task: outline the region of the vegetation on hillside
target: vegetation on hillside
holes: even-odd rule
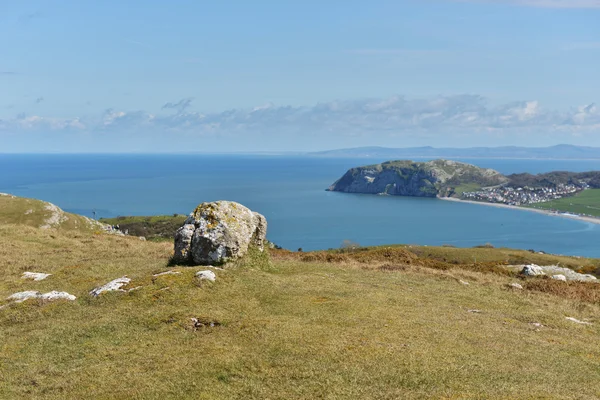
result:
[[[600,217],[600,189],[590,189],[581,192],[571,197],[566,197],[547,202],[532,204],[530,207],[549,210],[554,210],[573,213],[581,215],[588,215]]]
[[[509,182],[506,186],[519,187],[524,187],[526,186],[534,188],[541,187],[554,187],[559,184],[573,184],[577,185],[581,182],[585,182],[592,188],[600,188],[600,171],[591,171],[578,173],[565,171],[554,171],[552,172],[539,174],[535,175],[527,173],[512,174],[508,176]]]
[[[99,221],[114,226],[119,226],[120,231],[127,231],[130,236],[142,236],[151,240],[172,240],[175,232],[178,228],[182,226],[187,216],[178,214],[173,215],[155,216],[121,216],[114,218],[104,218]]]
[[[500,272],[498,265],[515,261],[598,267],[598,260],[554,256],[504,249],[463,249],[410,246],[363,248],[348,246],[341,250],[306,253],[272,250],[270,260],[266,253],[252,252],[250,256],[217,272],[216,283],[195,280],[194,273],[206,267],[173,266],[176,275],[152,276],[169,269],[167,265],[172,252],[172,243],[73,231],[42,230],[20,225],[0,225],[0,307],[0,368],[0,398],[80,399],[85,398],[241,398],[350,398],[373,399],[420,398],[595,398],[600,396],[600,320],[599,285],[558,282],[538,278],[524,280],[509,272]],[[75,302],[30,300],[17,305],[3,301],[9,294],[25,290],[64,290],[79,297]],[[87,294],[93,288],[126,274],[134,291],[109,293],[95,299]],[[37,282],[20,279],[24,271],[52,273],[48,279]],[[507,283],[521,282],[524,290],[510,289]],[[587,321],[592,325],[576,324],[564,317]]]

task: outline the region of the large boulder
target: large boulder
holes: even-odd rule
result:
[[[217,265],[244,256],[252,245],[262,251],[264,247],[267,225],[265,217],[236,202],[224,201],[201,203],[189,216],[182,227],[178,229],[175,235],[174,252],[174,262],[183,263],[192,263],[198,265]]]

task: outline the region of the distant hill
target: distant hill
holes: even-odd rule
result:
[[[329,191],[337,191],[351,193],[379,194],[392,195],[426,197],[443,197],[454,196],[468,190],[477,190],[483,187],[502,185],[508,182],[507,178],[495,170],[481,168],[473,165],[460,162],[440,159],[427,162],[414,162],[409,160],[391,161],[378,164],[352,168],[337,181],[328,188]]]
[[[514,146],[498,147],[449,148],[419,147],[406,148],[362,147],[308,153],[313,156],[332,157],[344,157],[385,158],[394,159],[417,157],[446,158],[490,158],[553,159],[600,159],[600,148],[569,145],[558,145],[549,147],[518,147]]]

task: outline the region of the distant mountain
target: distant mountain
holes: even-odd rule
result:
[[[518,147],[514,146],[494,147],[452,148],[417,147],[409,148],[363,147],[308,153],[313,156],[330,157],[354,157],[398,159],[416,157],[447,158],[501,158],[540,159],[600,159],[600,147],[591,147],[568,145],[563,144],[549,147]]]

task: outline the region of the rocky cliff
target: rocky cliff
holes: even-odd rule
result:
[[[379,164],[353,168],[328,188],[329,191],[337,191],[351,193],[382,194],[405,196],[432,197],[448,197],[461,194],[464,189],[471,190],[504,184],[508,181],[506,177],[494,170],[481,168],[470,164],[447,160],[435,160],[427,162],[415,162],[408,160],[390,161]]]

